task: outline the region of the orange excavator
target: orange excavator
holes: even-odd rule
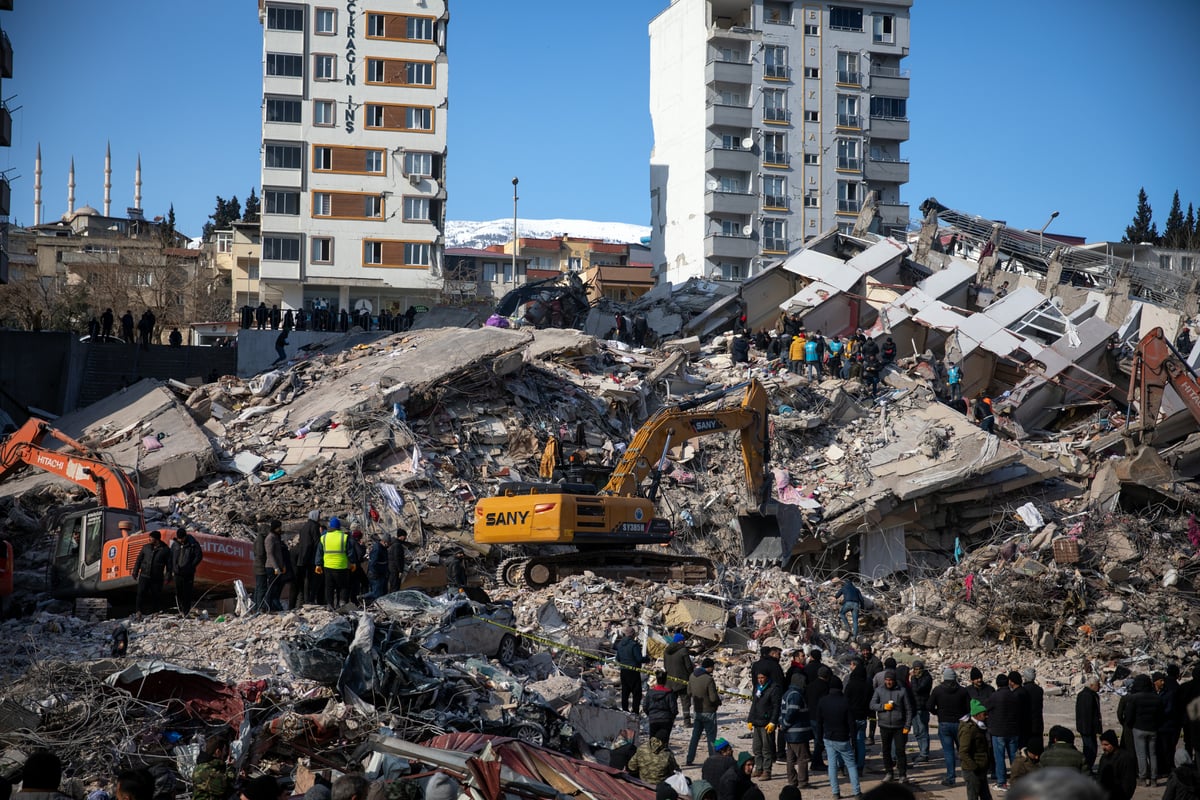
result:
[[[755,517],[758,529],[770,528],[774,518],[767,513],[770,486],[765,476],[768,459],[768,395],[757,379],[661,409],[638,430],[602,488],[572,480],[555,483],[508,483],[499,485],[496,496],[480,499],[475,508],[474,539],[484,544],[571,545],[573,552],[507,558],[498,569],[497,580],[512,586],[543,586],[586,571],[618,580],[630,575],[652,580],[678,580],[695,584],[712,578],[716,570],[708,559],[663,551],[639,550],[636,545],[668,545],[673,537],[670,521],[656,516],[655,507],[663,463],[670,448],[693,438],[728,432],[740,434],[747,493],[742,509],[744,517]],[[550,478],[562,456],[556,441],[551,439],[542,457],[541,475]],[[745,396],[739,405],[713,409],[700,408],[744,387]]]
[[[1139,415],[1137,425],[1128,427],[1129,437],[1136,437],[1138,444],[1147,444],[1156,428],[1165,388],[1169,385],[1175,390],[1197,422],[1200,423],[1200,379],[1167,339],[1161,327],[1156,327],[1144,336],[1134,351],[1128,401],[1131,406],[1137,401]]]
[[[33,418],[0,441],[0,481],[29,465],[78,484],[97,498],[98,506],[69,510],[58,517],[52,532],[55,538],[49,576],[50,593],[63,597],[109,597],[128,593],[137,587],[132,571],[140,551],[150,541],[135,483],[119,466],[42,420]],[[194,579],[197,592],[232,597],[236,578],[248,584],[253,580],[252,543],[209,534],[192,533],[205,554]],[[10,543],[0,543],[0,579],[0,596],[12,592],[13,561]],[[60,450],[45,446],[49,438],[67,446]],[[163,537],[166,545],[173,539],[173,532]]]

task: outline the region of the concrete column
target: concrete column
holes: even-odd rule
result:
[[[1052,254],[1047,264],[1046,285],[1044,294],[1048,297],[1053,297],[1058,295],[1063,269],[1063,264],[1057,259],[1060,251],[1057,247]]]

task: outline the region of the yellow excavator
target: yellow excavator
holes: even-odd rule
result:
[[[714,565],[706,558],[674,554],[663,550],[638,550],[637,545],[669,545],[674,535],[669,520],[656,516],[654,505],[668,451],[674,446],[696,437],[729,432],[740,433],[747,492],[743,516],[756,517],[755,530],[770,529],[772,518],[767,512],[770,487],[765,474],[769,458],[767,393],[757,379],[660,409],[638,430],[602,488],[582,482],[510,482],[499,485],[495,496],[479,500],[475,509],[474,538],[478,543],[512,545],[573,545],[573,552],[506,558],[497,572],[497,580],[511,586],[541,587],[586,571],[618,580],[630,576],[653,580],[677,580],[689,583],[705,582],[715,576]],[[548,479],[562,462],[558,441],[551,440],[542,457],[541,476]],[[701,408],[743,388],[745,393],[740,405],[707,409]]]

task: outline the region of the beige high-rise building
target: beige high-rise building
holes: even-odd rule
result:
[[[906,229],[910,211],[899,195],[910,171],[900,147],[908,138],[909,73],[901,64],[909,49],[909,12],[913,0],[837,0],[827,3],[781,0],[675,0],[650,23],[650,103],[654,140],[651,164],[652,257],[658,280],[678,283],[695,276],[739,281],[802,246],[806,239],[835,226],[848,232],[870,190],[878,192],[877,231],[886,234]]]
[[[260,0],[259,13],[264,32],[263,81],[261,252],[258,287],[262,298],[283,308],[368,308],[373,315],[385,308],[401,312],[411,305],[431,302],[440,289],[444,234],[447,86],[446,37],[449,0],[373,0],[367,4],[346,0]]]

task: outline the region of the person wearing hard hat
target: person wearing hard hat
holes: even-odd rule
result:
[[[329,521],[328,529],[319,540],[315,571],[324,575],[326,603],[331,609],[335,609],[350,600],[351,586],[350,580],[351,572],[357,568],[351,557],[352,547],[349,535],[341,529],[341,521],[336,517],[332,517]]]

